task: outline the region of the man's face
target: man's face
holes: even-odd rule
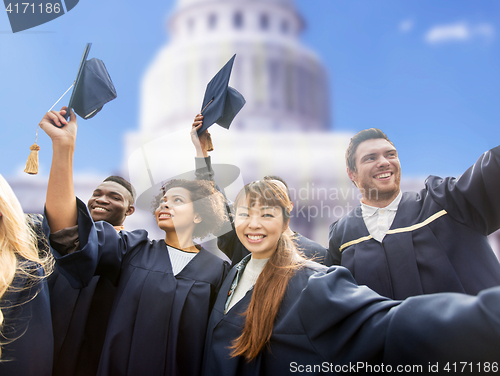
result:
[[[356,173],[348,169],[348,174],[350,178],[360,190],[363,197],[362,202],[368,205],[375,206],[379,204],[388,205],[398,194],[400,190],[401,170],[400,163],[397,152],[393,145],[385,139],[378,138],[365,141],[358,145],[355,155]]]
[[[131,205],[132,199],[130,192],[123,186],[113,181],[105,181],[98,186],[94,191],[92,196],[89,200],[87,206],[89,210],[90,214],[94,221],[105,221],[114,226],[121,226],[127,216],[132,214],[135,210],[133,205]]]

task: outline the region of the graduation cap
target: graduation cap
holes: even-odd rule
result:
[[[233,56],[212,79],[208,84],[206,89],[201,112],[203,116],[203,125],[198,131],[198,135],[203,132],[215,123],[227,129],[229,129],[231,123],[235,116],[239,112],[246,102],[243,96],[236,90],[228,85],[234,60],[236,55]],[[209,151],[213,150],[210,138],[209,141]]]
[[[116,91],[109,75],[102,61],[95,58],[87,60],[88,54],[92,43],[88,43],[85,48],[74,85],[72,94],[68,105],[68,109],[66,115],[66,121],[69,117],[70,109],[73,108],[75,112],[84,119],[88,119],[93,117],[101,110],[105,103],[109,102],[117,97]]]
[[[71,107],[82,119],[88,119],[96,115],[102,109],[103,105],[117,97],[116,91],[109,75],[102,61],[94,58],[87,60],[91,45],[89,42],[85,48],[77,73],[76,79],[70,87],[48,111],[49,113],[73,86],[73,89],[65,117],[68,121]],[[38,152],[40,149],[36,142],[38,133],[38,127],[35,142],[30,148],[31,151],[24,171],[29,174],[38,174]]]

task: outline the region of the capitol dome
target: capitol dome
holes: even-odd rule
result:
[[[206,84],[233,54],[237,55],[235,61],[230,84],[245,96],[248,103],[232,125],[232,129],[273,130],[328,130],[330,126],[328,80],[324,68],[316,54],[301,44],[299,38],[305,24],[290,0],[180,0],[168,20],[167,24],[170,40],[160,51],[148,70],[143,81],[140,125],[142,129],[152,132],[158,131],[169,125],[192,118],[199,111]]]
[[[210,128],[215,150],[212,154],[212,163],[228,164],[239,167],[241,175],[233,185],[224,191],[231,200],[244,183],[260,179],[266,175],[278,175],[284,178],[295,192],[308,192],[306,196],[294,197],[299,218],[307,212],[307,220],[300,218],[293,219],[295,229],[307,236],[326,239],[329,224],[344,213],[334,213],[322,196],[326,186],[349,191],[351,184],[345,173],[344,154],[350,135],[331,132],[330,103],[327,73],[319,57],[299,40],[305,23],[292,0],[179,0],[165,23],[168,40],[161,48],[144,74],[141,91],[140,126],[136,132],[130,132],[125,139],[126,169],[139,195],[160,182],[194,170],[194,149],[189,136],[189,131],[195,115],[200,112],[206,85],[225,63],[236,53],[229,85],[239,91],[246,99],[246,104],[233,121],[228,131],[216,125]],[[314,210],[320,218],[309,220]]]

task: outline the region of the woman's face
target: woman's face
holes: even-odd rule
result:
[[[155,211],[155,215],[158,227],[166,232],[175,232],[179,234],[188,231],[192,233],[197,223],[201,223],[201,217],[195,212],[190,193],[187,189],[180,187],[176,187],[168,190],[165,194],[159,206]]]
[[[281,207],[275,206],[267,206],[260,203],[256,203],[249,207],[246,200],[241,200],[236,208],[235,224],[237,236],[245,247],[252,253],[252,257],[258,259],[270,258],[276,250],[278,241],[286,226],[284,220]]]

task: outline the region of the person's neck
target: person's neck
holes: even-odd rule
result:
[[[165,236],[165,243],[170,246],[187,252],[191,252],[195,253],[199,252],[198,247],[197,249],[192,240],[192,234],[181,234],[180,236],[175,232],[171,233],[166,231]]]
[[[399,192],[400,191],[396,192],[392,195],[387,197],[379,197],[375,199],[370,199],[364,196],[362,197],[361,202],[366,205],[379,208],[383,208],[388,206],[389,205],[395,200],[399,193]]]
[[[286,235],[291,236],[295,235],[294,234],[294,232],[289,228],[291,227],[287,227],[284,231],[283,233]]]
[[[123,222],[119,223],[113,223],[106,221],[104,222],[106,222],[113,226],[118,232],[124,229],[124,225]]]

